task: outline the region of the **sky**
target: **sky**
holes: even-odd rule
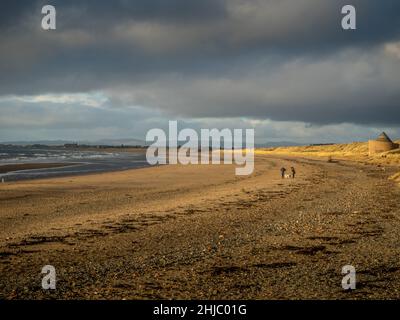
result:
[[[57,11],[57,30],[43,30],[41,8],[50,2],[39,0],[16,1],[2,0],[0,4],[0,141],[69,140],[74,141],[131,138],[144,140],[148,129],[167,128],[169,120],[178,120],[180,128],[254,128],[257,144],[272,141],[291,141],[301,143],[321,143],[369,140],[384,130],[393,138],[400,139],[400,0],[192,0],[105,1],[101,0],[51,0]],[[351,3],[357,11],[357,29],[344,31],[341,26],[341,7]]]

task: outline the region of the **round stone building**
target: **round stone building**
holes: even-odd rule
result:
[[[399,144],[395,143],[389,138],[385,132],[381,132],[383,133],[375,140],[369,140],[369,153],[370,155],[374,154],[388,151],[399,148]]]

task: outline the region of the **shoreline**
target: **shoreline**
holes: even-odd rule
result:
[[[16,149],[5,150],[0,162],[0,181],[7,182],[27,181],[63,177],[68,177],[126,170],[140,168],[148,166],[144,158],[145,153],[143,148],[91,148],[89,147],[81,148],[46,147],[42,149],[30,147],[28,148],[16,147]],[[22,159],[18,159],[21,155]]]
[[[159,166],[161,165],[146,165],[129,168],[125,168],[109,170],[99,171],[82,172],[68,173],[61,173],[55,176],[31,177],[20,178],[15,180],[7,180],[5,179],[4,183],[13,184],[33,183],[38,182],[38,183],[47,182],[52,182],[56,183],[60,180],[67,179],[83,178],[88,177],[105,175],[118,173],[131,172],[144,169],[148,169]],[[47,169],[58,168],[66,168],[78,166],[86,164],[82,163],[70,163],[66,164],[60,163],[60,166],[50,167],[37,168],[27,169],[21,169],[16,171],[12,171],[1,173],[0,171],[0,184],[1,182],[1,178],[6,178],[8,173],[9,174],[21,172],[25,170],[38,170],[38,171]]]
[[[0,174],[4,174],[13,172],[17,172],[27,170],[49,169],[54,168],[59,168],[71,166],[76,165],[76,163],[45,163],[41,162],[43,163],[26,163],[12,164],[8,164],[0,165]]]

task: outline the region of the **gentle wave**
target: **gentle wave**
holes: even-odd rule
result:
[[[15,164],[48,163],[65,163],[67,166],[59,167],[21,170],[2,174],[0,176],[8,181],[16,181],[16,180],[75,175],[100,172],[115,171],[138,168],[149,166],[146,160],[145,152],[137,152],[133,153],[125,152],[110,152],[92,151],[70,150],[51,148],[47,149],[43,148],[11,147],[3,148],[0,147],[0,165]]]

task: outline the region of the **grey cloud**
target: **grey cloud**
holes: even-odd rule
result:
[[[348,2],[341,0],[320,1],[316,0],[214,0],[192,1],[182,0],[118,1],[53,1],[58,13],[58,30],[46,33],[40,29],[40,6],[48,3],[43,0],[24,2],[6,0],[1,2],[0,20],[0,95],[15,94],[20,95],[59,92],[85,92],[96,90],[107,92],[115,105],[122,106],[139,105],[143,107],[163,110],[171,116],[194,117],[243,117],[284,121],[299,121],[321,124],[348,122],[362,124],[375,123],[395,125],[399,123],[399,58],[384,51],[385,44],[400,42],[400,2],[396,0],[372,1],[352,0],[358,11],[358,29],[354,32],[344,32],[340,27],[340,7]],[[97,110],[98,120],[106,115]]]
[[[122,108],[115,108],[105,103],[101,106],[96,107],[90,106],[77,102],[64,102],[60,103],[48,102],[32,102],[22,101],[16,98],[11,97],[0,102],[0,141],[30,140],[53,139],[59,139],[94,140],[111,138],[130,137],[134,137],[143,138],[145,132],[159,123],[161,117],[159,112],[138,107]]]
[[[372,123],[379,124],[399,124],[400,83],[398,79],[400,72],[400,59],[387,53],[382,47],[369,53],[352,50],[318,60],[299,59],[285,63],[276,68],[264,68],[257,63],[247,65],[245,71],[241,69],[228,75],[217,77],[199,77],[194,80],[179,76],[160,78],[153,82],[147,82],[130,87],[111,90],[108,93],[115,103],[153,106],[169,111],[174,115],[182,115],[188,117],[240,117],[267,118],[280,121],[300,121],[323,124],[349,122],[364,124]]]
[[[133,108],[116,108],[107,102],[98,108],[76,103],[25,102],[11,98],[0,102],[0,141],[63,139],[80,141],[85,140],[97,141],[101,139],[116,138],[134,138],[144,140],[147,130],[154,128],[161,128],[167,131],[169,117],[164,113],[139,107]],[[243,128],[255,128],[256,143],[288,141],[294,141],[302,143],[341,142],[347,142],[351,139],[356,140],[366,140],[376,136],[384,129],[392,137],[400,137],[400,132],[399,128],[366,127],[349,124],[331,125],[310,125],[297,121],[277,121],[242,118],[181,118],[179,122],[179,129],[192,128],[200,132],[200,128]]]

